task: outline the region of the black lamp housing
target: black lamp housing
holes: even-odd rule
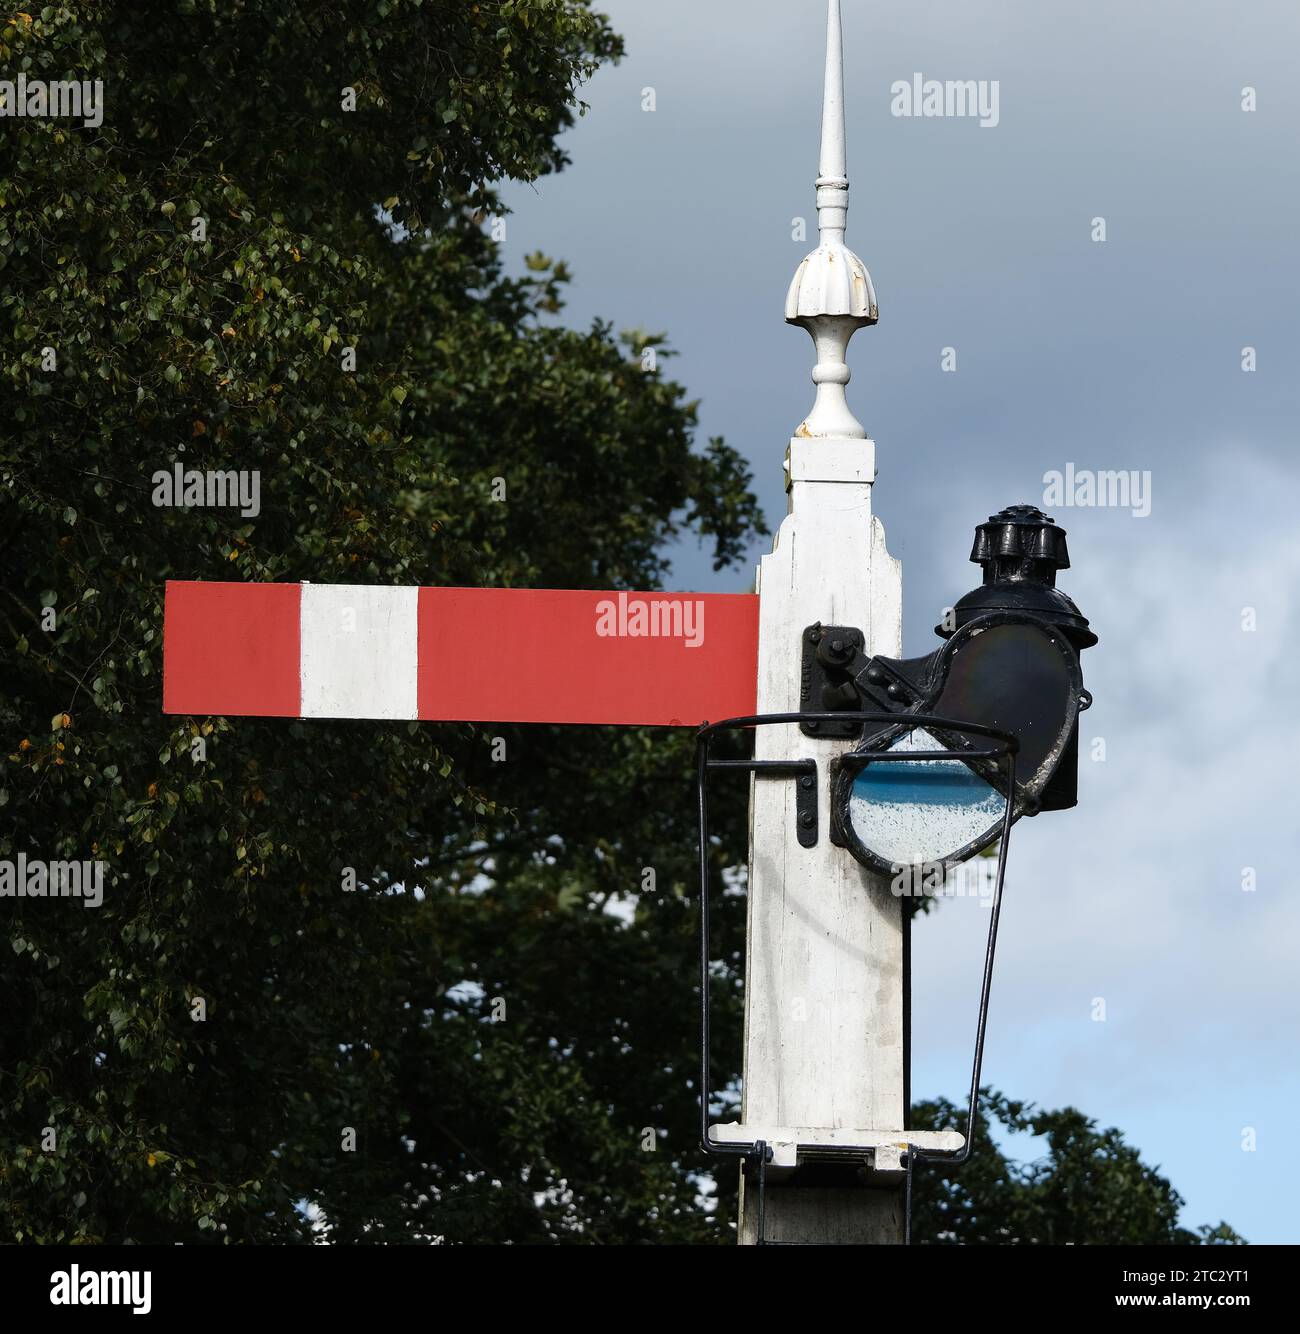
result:
[[[947,642],[926,657],[903,659],[864,655],[862,634],[854,627],[812,626],[803,635],[803,709],[811,711],[877,711],[897,718],[881,726],[853,720],[802,723],[809,736],[859,738],[859,747],[837,765],[832,782],[831,837],[876,871],[897,871],[900,859],[869,846],[854,828],[849,802],[875,754],[916,745],[910,738],[923,727],[927,744],[955,754],[970,751],[964,765],[1012,803],[1012,819],[1077,804],[1078,714],[1092,703],[1083,685],[1079,653],[1098,641],[1074,603],[1055,586],[1056,570],[1069,567],[1065,531],[1032,505],[1007,507],[978,526],[970,559],[984,570],[983,584],[959,600],[951,617],[935,629]],[[944,719],[1010,734],[1017,743],[1013,779],[1007,767],[982,754],[978,737],[941,726]],[[990,811],[987,823],[937,859],[949,866],[964,860],[996,841],[1003,821]],[[918,776],[928,767],[932,786],[947,775],[938,772],[937,763],[891,770]]]

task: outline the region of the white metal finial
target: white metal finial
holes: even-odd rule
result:
[[[811,375],[818,391],[813,410],[795,433],[801,436],[862,439],[867,433],[848,407],[844,389],[851,377],[846,361],[847,344],[857,328],[877,322],[878,315],[874,289],[864,263],[843,244],[850,195],[846,169],[842,36],[840,0],[829,0],[821,144],[816,196],[820,245],[800,264],[787,295],[786,321],[806,328],[813,337],[818,361]]]

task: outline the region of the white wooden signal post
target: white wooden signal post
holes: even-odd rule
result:
[[[775,1242],[894,1243],[903,1241],[901,1154],[886,1143],[873,1156],[873,1188],[780,1185],[803,1147],[839,1142],[856,1147],[897,1139],[904,1125],[903,977],[902,899],[824,835],[809,849],[797,842],[793,783],[752,782],[742,1124],[734,1133],[740,1139],[763,1139],[774,1148],[765,1203],[765,1240]],[[816,188],[820,245],[801,263],[789,290],[785,319],[810,331],[816,350],[816,404],[790,441],[786,464],[789,511],[757,575],[760,600],[758,713],[800,710],[801,635],[815,623],[862,627],[868,653],[901,654],[901,567],[887,551],[883,526],[871,511],[876,447],[848,407],[846,349],[853,332],[878,320],[875,296],[866,267],[843,243],[848,209],[840,3],[829,0],[821,153]],[[828,761],[846,743],[807,737],[795,724],[757,728],[755,757],[816,759],[819,811],[829,812]],[[757,1240],[757,1201],[741,1184],[740,1241]]]

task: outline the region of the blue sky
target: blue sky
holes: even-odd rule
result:
[[[1102,636],[1083,663],[1097,705],[1084,717],[1079,809],[1020,823],[1014,833],[985,1076],[1010,1094],[1050,1106],[1070,1103],[1124,1132],[1187,1198],[1186,1223],[1229,1221],[1254,1242],[1300,1242],[1292,1206],[1300,1175],[1287,1144],[1300,1102],[1300,844],[1293,770],[1300,649],[1299,382],[1300,82],[1294,76],[1300,9],[1284,3],[1090,3],[844,0],[850,208],[847,242],[867,263],[879,297],[880,323],[854,337],[849,402],[878,446],[874,507],[904,568],[905,652],[929,652],[938,613],[979,580],[967,559],[974,525],[1010,502],[1041,503],[1049,469],[1149,472],[1151,514],[1119,508],[1056,508],[1075,565],[1059,579]],[[576,275],[565,319],[665,331],[680,355],[668,368],[700,402],[701,437],[720,433],[748,456],[773,529],[785,510],[780,467],[788,437],[811,405],[811,340],[782,321],[785,287],[812,240],[824,14],[819,0],[603,0],[629,51],[585,90],[592,109],[565,140],[574,165],[534,187],[511,186],[506,251],[512,269],[536,248],[568,260]],[[916,1093],[960,1095],[969,1053],[985,914],[972,901],[948,903],[916,933]],[[891,83],[930,78],[998,80],[1000,123],[891,116]],[[753,566],[715,576],[693,543],[675,553],[679,589],[746,589]],[[791,240],[793,218],[807,218],[809,241]],[[956,372],[941,370],[943,348],[956,349]],[[1105,761],[1088,758],[1094,737],[1105,741]]]

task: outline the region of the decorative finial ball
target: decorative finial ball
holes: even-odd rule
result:
[[[802,261],[794,276],[787,295],[785,317],[787,322],[798,324],[817,316],[848,316],[864,326],[878,322],[876,294],[866,266],[856,254],[841,243],[824,242]]]

